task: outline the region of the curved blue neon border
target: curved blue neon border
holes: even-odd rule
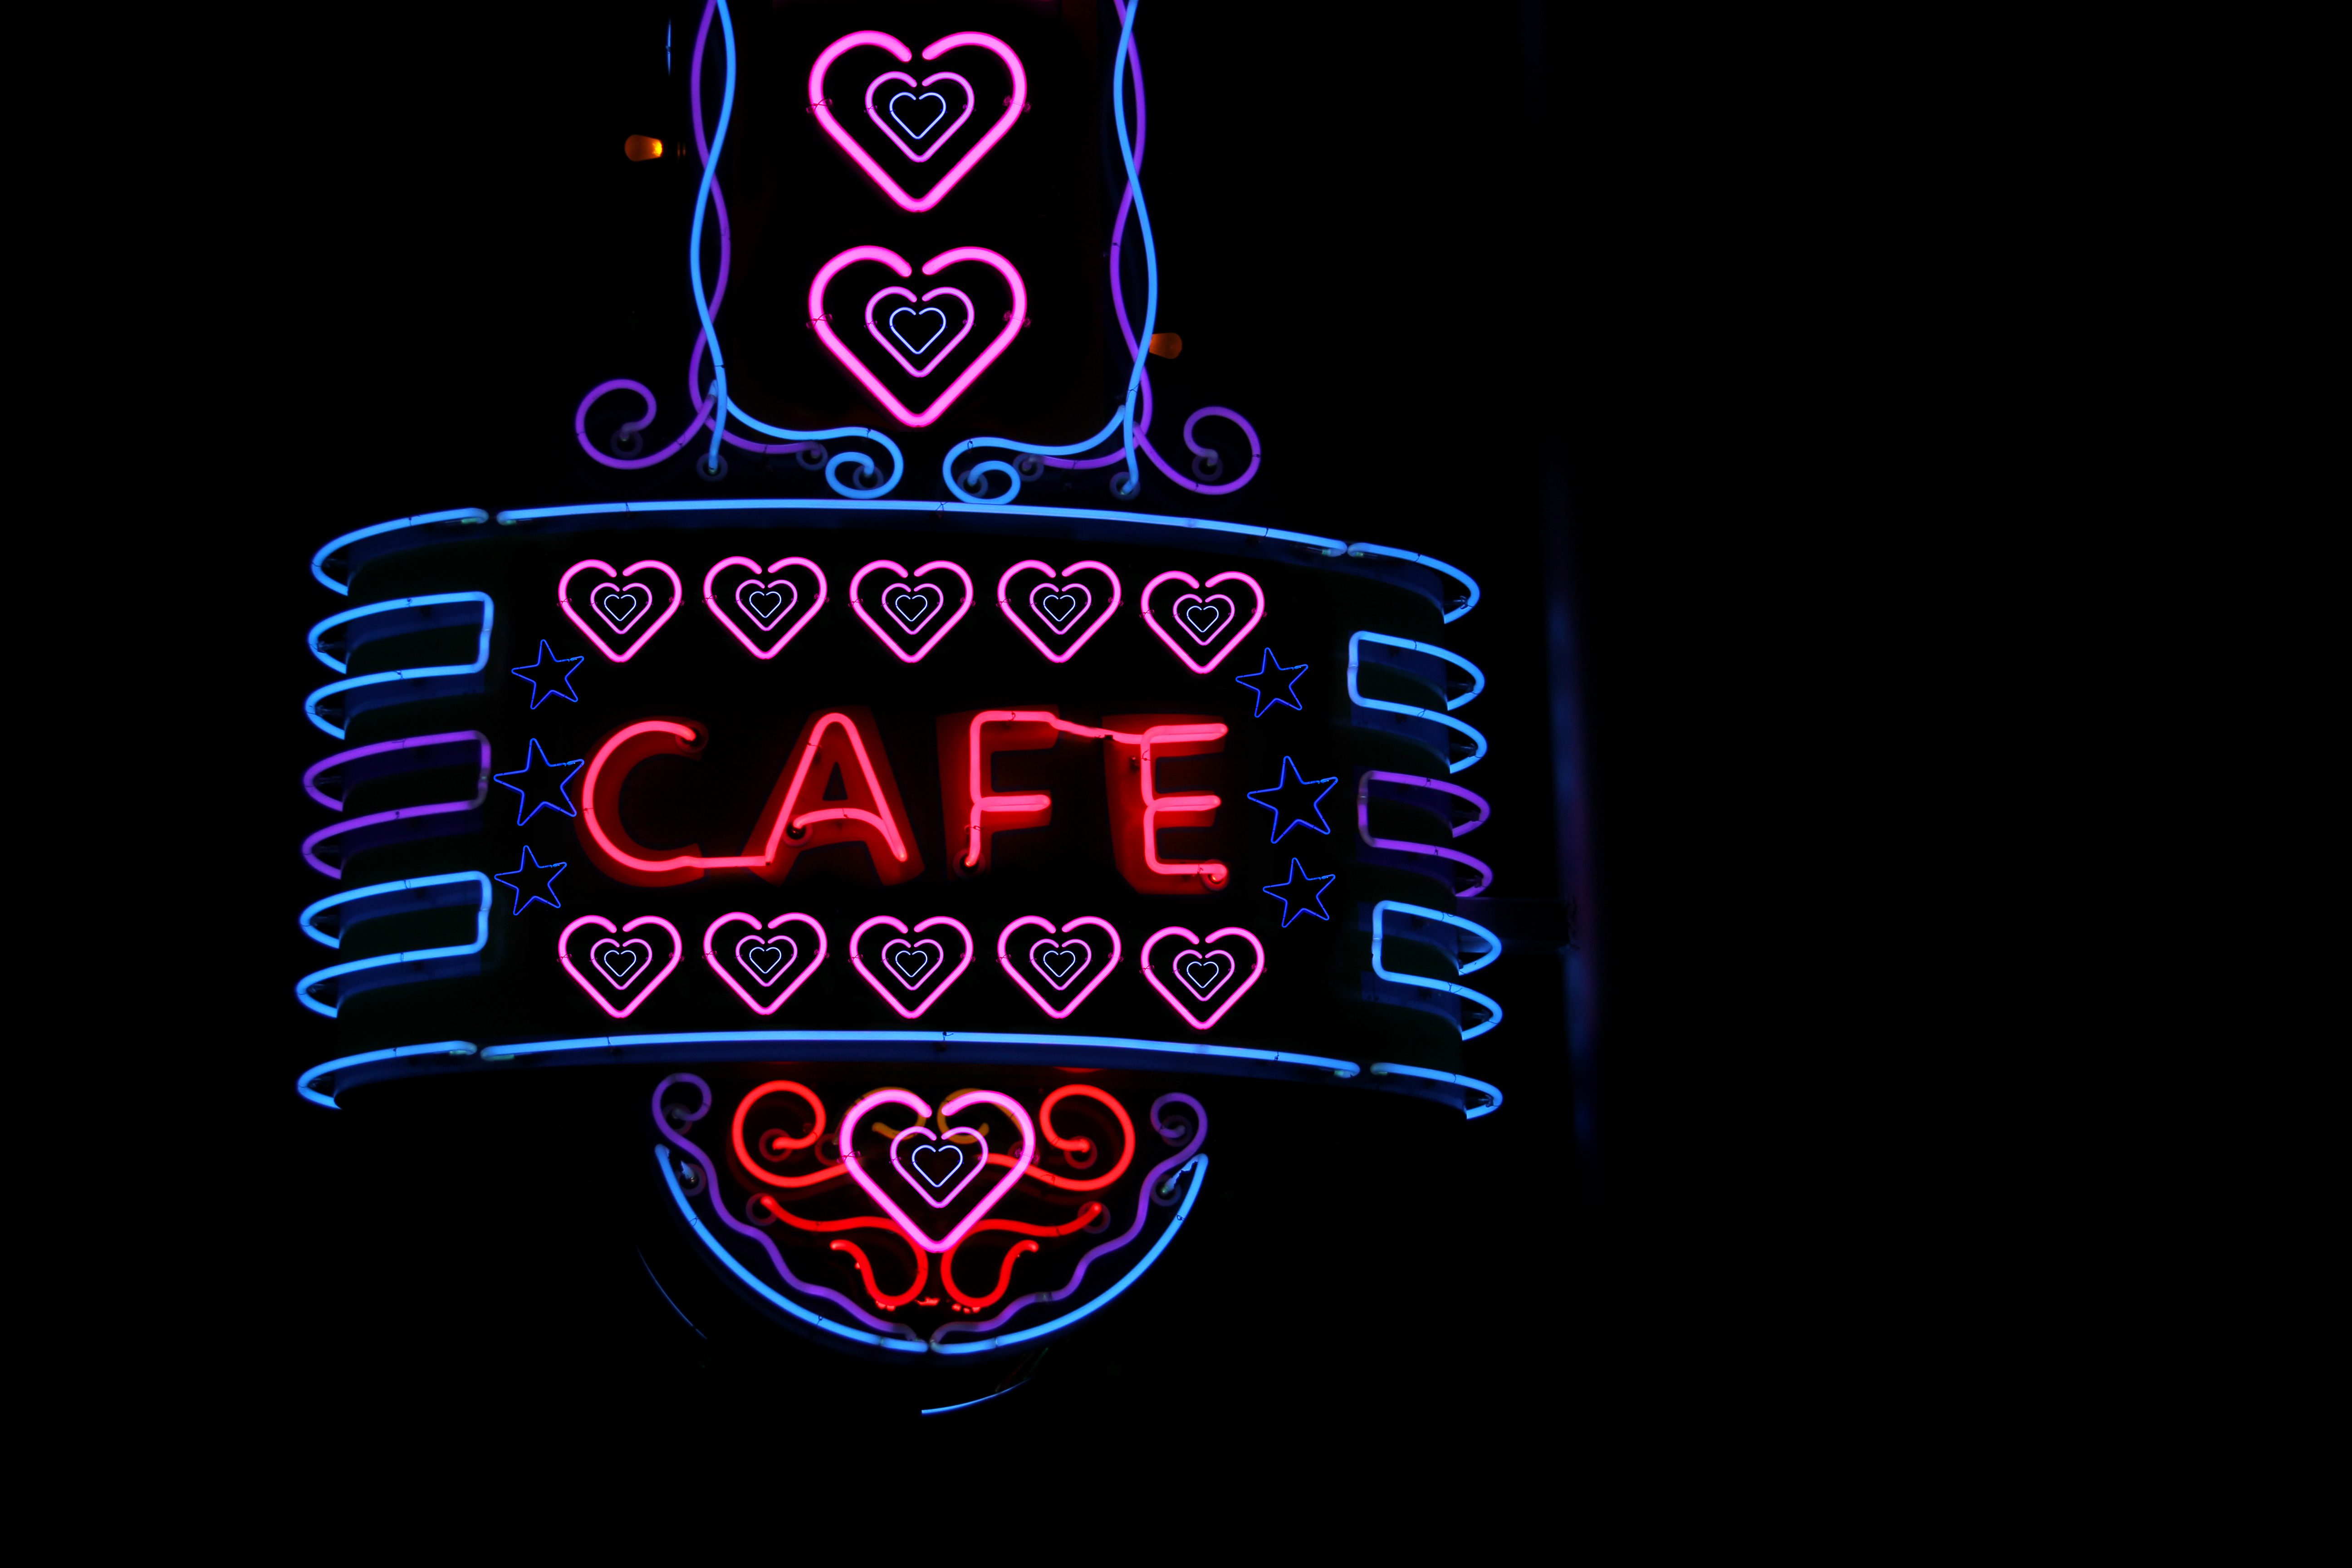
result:
[[[919,1043],[946,1046],[956,1043],[1083,1047],[1223,1058],[1328,1070],[1342,1079],[1359,1076],[1356,1063],[1310,1055],[1182,1041],[1165,1041],[1077,1034],[1042,1034],[961,1031],[887,1031],[782,1030],[778,1031],[715,1031],[598,1037],[490,1047],[481,1053],[484,1061],[506,1061],[524,1057],[581,1050],[729,1043],[803,1044],[832,1042]]]
[[[1404,649],[1432,657],[1453,665],[1467,672],[1474,681],[1473,689],[1467,693],[1447,699],[1445,705],[1447,712],[1456,711],[1483,694],[1486,682],[1482,670],[1466,658],[1437,646],[1368,631],[1360,631],[1353,635],[1350,645],[1351,660],[1355,654],[1355,645],[1361,641]]]
[[[332,538],[313,555],[310,565],[311,574],[324,587],[340,595],[349,596],[350,584],[329,576],[325,569],[327,561],[340,549],[362,540],[408,528],[451,521],[477,524],[489,522],[491,514],[478,508],[462,508],[410,516],[367,527]]]
[[[330,947],[340,948],[340,938],[330,938],[311,925],[311,917],[324,910],[360,900],[389,896],[420,889],[469,882],[479,886],[475,940],[467,944],[407,951],[333,965],[303,976],[297,984],[294,994],[303,1006],[330,1019],[339,1016],[340,1004],[322,1003],[310,994],[313,987],[343,976],[390,966],[475,955],[486,949],[489,910],[493,895],[489,878],[478,870],[371,886],[321,900],[302,910],[298,921],[306,934]],[[379,1060],[429,1047],[404,1047],[398,1051],[350,1059],[340,1065],[350,1065],[360,1060]],[[336,1064],[307,1073],[297,1089],[314,1099],[302,1086]]]
[[[1121,1279],[1078,1309],[1033,1328],[970,1342],[934,1344],[925,1339],[886,1336],[845,1325],[799,1305],[751,1272],[729,1249],[719,1245],[694,1211],[677,1178],[670,1150],[656,1145],[656,1161],[676,1205],[699,1239],[736,1277],[762,1298],[798,1319],[823,1331],[861,1344],[914,1353],[969,1355],[1035,1340],[1076,1323],[1117,1298],[1156,1262],[1188,1217],[1204,1183],[1208,1161],[1206,1154],[1195,1154],[1174,1175],[1194,1174],[1167,1226],[1149,1250]],[[1149,1202],[1148,1195],[1139,1194],[1139,1202]]]
[[[316,1065],[299,1076],[295,1086],[299,1096],[329,1110],[341,1109],[331,1096],[320,1094],[311,1086],[319,1079],[343,1068],[385,1060],[436,1055],[460,1058],[474,1056],[476,1047],[465,1041],[445,1041],[361,1053]]]
[[[1483,687],[1483,675],[1465,660],[1430,647],[1360,630],[1350,635],[1346,680],[1349,700],[1357,706],[1431,721],[1467,736],[1475,749],[1471,755],[1461,759],[1445,759],[1449,773],[1459,773],[1475,764],[1488,753],[1488,744],[1483,733],[1452,714],[1363,696],[1359,682],[1361,643],[1368,638],[1385,645],[1401,646],[1429,653],[1434,653],[1472,671]],[[1463,702],[1478,694],[1475,689]]]
[[[486,625],[494,613],[494,605],[489,595],[478,590],[416,596],[380,602],[347,610],[322,619],[310,629],[307,639],[310,653],[337,675],[348,674],[348,662],[325,652],[321,646],[324,634],[334,627],[378,615],[436,605],[465,603],[481,603]]]
[[[1374,904],[1372,913],[1371,954],[1373,972],[1379,978],[1400,984],[1454,994],[1487,1011],[1490,1016],[1477,1026],[1461,1029],[1461,1038],[1465,1042],[1488,1033],[1502,1022],[1503,1009],[1492,997],[1454,983],[1392,971],[1383,963],[1384,918],[1391,911],[1448,924],[1477,936],[1488,944],[1488,952],[1467,964],[1457,963],[1457,973],[1467,975],[1495,962],[1502,951],[1502,942],[1492,931],[1457,915],[1400,901],[1383,900]]]
[[[1503,1103],[1503,1093],[1494,1085],[1465,1075],[1391,1063],[1371,1063],[1368,1070],[1374,1076],[1396,1076],[1444,1083],[1474,1091],[1487,1097],[1488,1103],[1475,1110],[1465,1100],[1463,1108],[1465,1120],[1474,1120],[1494,1113]]]
[[[310,692],[304,700],[305,716],[318,728],[336,740],[348,739],[347,729],[331,724],[317,711],[322,700],[340,693],[388,683],[478,674],[488,669],[496,605],[488,595],[478,592],[430,597],[444,602],[478,598],[483,607],[478,652],[472,664],[427,667],[383,672],[331,682]],[[420,601],[403,600],[349,613],[343,619],[385,608],[410,606]],[[314,642],[311,651],[319,653]]]

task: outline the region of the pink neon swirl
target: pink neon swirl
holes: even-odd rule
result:
[[[897,253],[880,246],[855,246],[828,259],[812,280],[807,299],[808,322],[830,353],[892,417],[911,428],[922,428],[936,421],[1001,356],[1027,321],[1026,288],[1017,269],[1003,255],[982,247],[955,247],[922,264],[921,274],[929,279],[945,268],[967,261],[982,262],[997,271],[1010,288],[1012,303],[1005,326],[939,396],[919,414],[907,407],[850,349],[835,332],[823,303],[825,290],[835,276],[846,267],[861,261],[879,262],[903,279],[914,277],[915,268]]]

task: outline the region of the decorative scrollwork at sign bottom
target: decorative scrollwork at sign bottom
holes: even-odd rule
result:
[[[1115,126],[1129,174],[1116,215],[1108,254],[1113,308],[1133,365],[1128,401],[1105,427],[1090,439],[1060,447],[1045,447],[994,437],[973,437],[950,449],[941,469],[950,492],[966,502],[1005,505],[1017,499],[1024,479],[1037,479],[1046,468],[1077,470],[1121,466],[1110,483],[1114,497],[1131,500],[1141,489],[1129,443],[1169,479],[1199,495],[1222,495],[1239,490],[1253,480],[1261,466],[1262,449],[1257,433],[1246,418],[1233,409],[1213,405],[1195,410],[1182,426],[1181,437],[1191,455],[1191,478],[1174,468],[1148,438],[1155,407],[1148,360],[1157,295],[1157,254],[1139,185],[1147,119],[1142,72],[1129,6],[1121,0],[1112,0],[1122,24],[1121,55],[1132,84],[1136,120],[1131,146],[1126,135],[1125,94],[1116,95]],[[1144,322],[1140,333],[1130,325],[1123,289],[1121,260],[1129,210],[1135,213],[1145,255],[1148,290]],[[1238,477],[1226,480],[1224,454],[1195,438],[1200,422],[1213,416],[1237,426],[1250,450],[1247,464]],[[1013,462],[984,458],[958,469],[966,453],[990,449],[1018,454]],[[1113,439],[1119,443],[1112,451],[1090,457],[1082,455]],[[988,493],[998,477],[1006,482],[1002,493]]]
[[[1004,1331],[1053,1326],[1032,1308],[1092,1301],[1117,1290],[1127,1278],[1096,1271],[1098,1262],[1136,1246],[1149,1228],[1171,1229],[1184,1167],[1202,1151],[1208,1122],[1199,1100],[1179,1092],[1159,1096],[1145,1119],[1171,1153],[1140,1171],[1136,1121],[1117,1095],[1090,1084],[1065,1084],[1044,1094],[1034,1113],[1011,1093],[966,1089],[932,1104],[908,1089],[877,1089],[846,1100],[836,1122],[819,1090],[794,1079],[773,1079],[745,1089],[709,1140],[692,1136],[716,1103],[709,1080],[687,1072],[663,1079],[653,1094],[653,1119],[669,1147],[683,1200],[709,1213],[737,1242],[706,1232],[714,1246],[741,1254],[727,1261],[761,1271],[827,1319],[934,1348]]]

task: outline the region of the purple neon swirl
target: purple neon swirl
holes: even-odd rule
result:
[[[701,395],[700,376],[708,337],[698,326],[690,354],[687,387],[695,417],[673,442],[657,452],[637,458],[618,458],[600,451],[588,437],[585,426],[588,410],[606,393],[622,390],[636,393],[645,410],[638,418],[624,422],[615,435],[625,437],[647,427],[658,414],[657,400],[649,387],[630,378],[618,378],[600,384],[588,392],[575,411],[575,436],[583,450],[597,463],[614,469],[637,470],[663,463],[687,447],[709,420],[716,401]],[[709,142],[703,121],[700,87],[707,43],[717,0],[708,0],[698,29],[689,76],[690,111],[698,162],[709,163]],[[714,177],[710,189],[718,220],[719,244],[719,268],[709,305],[715,320],[726,289],[731,258],[731,236],[728,211],[719,182]],[[722,434],[727,445],[765,456],[796,453],[816,445],[810,442],[763,444],[743,439],[730,431]]]
[[[901,1338],[913,1339],[915,1334],[907,1326],[873,1316],[845,1294],[829,1288],[803,1281],[791,1271],[771,1237],[759,1228],[736,1219],[722,1200],[715,1169],[705,1152],[670,1129],[662,1109],[663,1095],[672,1084],[689,1083],[697,1088],[702,1096],[701,1105],[685,1121],[688,1128],[707,1115],[714,1102],[709,1084],[696,1074],[683,1073],[667,1076],[654,1089],[652,1107],[654,1121],[667,1141],[694,1159],[703,1174],[712,1211],[724,1225],[761,1244],[782,1281],[803,1293],[835,1301],[870,1329]]]
[[[1242,429],[1251,447],[1250,464],[1239,478],[1223,484],[1202,484],[1174,470],[1147,437],[1153,416],[1153,395],[1148,363],[1141,375],[1136,444],[1166,478],[1202,496],[1230,493],[1246,486],[1257,472],[1262,456],[1258,437],[1253,426],[1236,411],[1215,405],[1197,409],[1187,420],[1181,435],[1196,458],[1213,458],[1219,454],[1193,439],[1199,420],[1213,415],[1229,419]],[[1115,312],[1129,355],[1135,356],[1139,344],[1124,301],[1120,260],[1122,239],[1134,198],[1131,181],[1123,190],[1115,219],[1110,252],[1110,279]],[[1144,156],[1147,118],[1139,43],[1129,40],[1130,73],[1136,101],[1135,163],[1139,174]],[[1045,466],[1069,469],[1096,469],[1126,461],[1123,450],[1091,458],[1041,458]],[[1118,18],[1123,26],[1127,11],[1122,0],[1112,0]]]
[[[1192,1138],[1178,1153],[1154,1167],[1143,1182],[1138,1194],[1136,1218],[1123,1236],[1095,1247],[1081,1258],[1068,1282],[1057,1290],[1030,1294],[1013,1300],[992,1318],[981,1322],[944,1324],[930,1335],[930,1343],[939,1344],[950,1333],[983,1334],[995,1331],[1029,1305],[1065,1300],[1079,1289],[1092,1261],[1132,1244],[1140,1234],[1152,1205],[1152,1194],[1168,1176],[1198,1152],[1205,1139],[1207,1119],[1202,1106],[1189,1095],[1174,1092],[1156,1099],[1150,1110],[1150,1123],[1165,1141],[1173,1141],[1174,1135],[1160,1119],[1160,1110],[1173,1100],[1190,1108],[1195,1123]]]

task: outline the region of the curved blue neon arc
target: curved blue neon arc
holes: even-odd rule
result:
[[[816,1329],[861,1344],[919,1354],[970,1355],[1036,1340],[1076,1323],[1118,1297],[1156,1263],[1187,1219],[1205,1180],[1208,1156],[1198,1153],[1174,1174],[1192,1176],[1175,1211],[1155,1243],[1118,1281],[1077,1309],[1034,1327],[975,1342],[935,1344],[926,1340],[880,1335],[845,1324],[810,1310],[757,1277],[719,1242],[702,1222],[678,1182],[670,1151],[656,1146],[656,1161],[677,1210],[704,1245],[736,1278],[767,1301]]]
[[[1461,669],[1471,677],[1474,685],[1468,692],[1448,698],[1444,706],[1449,712],[1457,710],[1477,698],[1485,690],[1486,679],[1478,667],[1458,655],[1436,646],[1368,631],[1360,631],[1352,635],[1350,651],[1352,664],[1358,643],[1366,642],[1402,649],[1434,658]]]
[[[315,919],[331,910],[350,908],[361,902],[403,899],[413,906],[429,908],[457,901],[441,892],[471,883],[478,893],[475,939],[469,943],[394,952],[334,965],[305,975],[296,984],[295,995],[304,1007],[329,1018],[338,1017],[341,997],[354,988],[338,984],[336,1002],[322,1002],[311,993],[320,987],[365,974],[380,974],[395,967],[429,966],[472,958],[486,948],[492,892],[490,878],[475,871],[380,884],[335,895],[305,908],[298,921],[305,934],[329,947],[340,947],[340,936],[331,937],[318,929]],[[303,1085],[339,1064],[328,1064],[308,1073],[297,1087],[314,1100]],[[357,924],[357,918],[346,916],[344,925]],[[365,1059],[392,1059],[379,1053]],[[425,1051],[421,1047],[404,1047],[404,1051]]]
[[[504,1061],[520,1057],[573,1051],[663,1046],[737,1043],[808,1044],[820,1042],[1025,1045],[1092,1047],[1221,1058],[1327,1070],[1342,1079],[1355,1078],[1360,1069],[1352,1062],[1311,1055],[1187,1041],[1152,1040],[1090,1035],[954,1031],[772,1030],[672,1033],[599,1037],[488,1047],[481,1055],[484,1061]]]
[[[1395,900],[1381,900],[1373,906],[1370,951],[1373,972],[1381,979],[1402,985],[1450,994],[1484,1010],[1490,1016],[1474,1026],[1462,1028],[1461,1037],[1465,1042],[1488,1033],[1503,1020],[1501,1005],[1487,995],[1454,983],[1395,971],[1386,967],[1383,952],[1387,918],[1391,913],[1449,925],[1476,937],[1486,943],[1488,951],[1468,963],[1457,963],[1457,974],[1466,975],[1493,963],[1502,952],[1502,942],[1492,931],[1457,915]]]
[[[351,692],[394,683],[478,675],[488,668],[496,607],[488,594],[472,593],[429,596],[435,604],[478,600],[481,606],[481,622],[476,656],[470,664],[433,666],[383,672],[333,681],[312,691],[304,699],[304,713],[315,726],[336,740],[347,739],[347,730],[325,718],[319,710],[327,700]],[[417,605],[419,601],[404,600],[369,606],[352,616]],[[312,651],[324,659],[329,658],[314,646]]]
[[[1424,645],[1360,630],[1349,637],[1346,689],[1351,701],[1357,706],[1433,722],[1467,737],[1474,749],[1467,757],[1447,759],[1448,773],[1459,773],[1475,764],[1487,754],[1488,743],[1482,732],[1448,713],[1364,696],[1360,687],[1360,646],[1366,639],[1428,653],[1441,652]],[[1448,654],[1442,657],[1477,674],[1475,667]],[[1483,689],[1483,675],[1479,675],[1479,689]],[[1464,701],[1478,694],[1475,689]]]
[[[326,569],[328,561],[341,549],[362,540],[409,528],[444,522],[488,523],[491,514],[478,508],[463,508],[415,515],[366,527],[331,539],[314,554],[310,565],[312,574],[322,585],[337,595],[348,596],[351,584],[330,576]]]
[[[332,1097],[320,1093],[312,1087],[318,1080],[341,1069],[389,1060],[434,1056],[462,1058],[473,1056],[477,1047],[466,1041],[445,1041],[360,1053],[321,1063],[305,1071],[297,1080],[296,1090],[300,1097],[331,1110],[341,1109]]]
[[[442,619],[428,613],[443,606],[473,604],[481,605],[485,637],[495,608],[489,595],[475,591],[424,595],[384,601],[353,608],[327,617],[310,627],[307,637],[310,652],[335,674],[348,674],[348,661],[326,651],[322,645],[327,634],[337,628],[377,616],[405,611],[425,612],[428,623]]]
[[[1504,1098],[1499,1089],[1490,1083],[1464,1075],[1391,1063],[1372,1063],[1367,1070],[1374,1077],[1399,1076],[1448,1084],[1485,1097],[1487,1103],[1473,1108],[1465,1099],[1464,1108],[1465,1120],[1474,1120],[1488,1115],[1500,1109]]]

